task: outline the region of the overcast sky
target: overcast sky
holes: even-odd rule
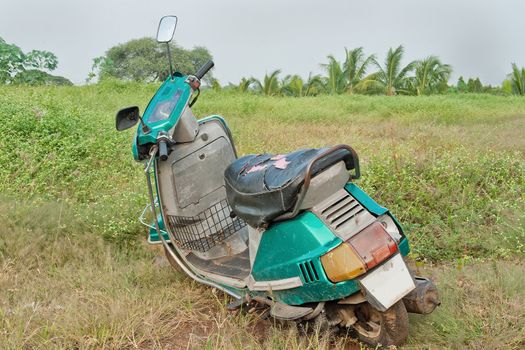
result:
[[[59,66],[55,74],[62,75],[77,83],[83,83],[90,70],[93,58],[101,55],[112,46],[136,38],[155,35],[158,21],[165,14],[175,14],[180,18],[175,37],[176,41],[186,49],[200,44],[210,49],[216,64],[215,75],[221,83],[236,82],[243,76],[259,77],[275,69],[282,69],[283,73],[307,76],[309,72],[321,73],[319,65],[331,53],[342,60],[345,48],[364,47],[367,53],[376,53],[382,61],[387,48],[403,44],[406,52],[405,62],[434,54],[454,67],[453,81],[461,75],[465,77],[479,76],[484,83],[500,84],[510,70],[512,62],[525,66],[525,0],[431,0],[376,0],[358,1],[344,0],[322,1],[300,0],[220,0],[152,0],[148,1],[126,0],[0,0],[0,36],[10,43],[15,43],[24,50],[38,49],[53,51],[59,57]]]

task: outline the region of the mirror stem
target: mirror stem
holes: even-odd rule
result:
[[[168,57],[169,61],[170,71],[170,79],[173,80],[173,68],[171,54],[169,44],[169,42],[166,43],[167,47]]]
[[[148,134],[151,130],[143,121],[142,117],[139,115],[138,117],[140,121],[142,128],[143,133]]]

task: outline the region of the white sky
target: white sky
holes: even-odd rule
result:
[[[135,38],[155,35],[158,21],[163,15],[174,14],[180,17],[175,39],[183,47],[190,48],[196,45],[206,46],[212,52],[216,64],[215,75],[222,83],[237,82],[243,76],[262,77],[264,73],[280,68],[284,74],[298,74],[306,77],[309,72],[321,73],[319,65],[329,53],[342,60],[345,48],[364,47],[366,52],[378,54],[381,62],[387,49],[403,43],[406,53],[406,62],[434,54],[454,67],[453,82],[460,75],[467,77],[479,76],[483,83],[500,84],[510,70],[512,62],[525,66],[525,20],[525,2],[518,0],[487,1],[483,0],[374,0],[363,1],[345,0],[322,1],[302,0],[219,0],[152,0],[148,1],[126,0],[0,0],[0,36],[10,43],[15,43],[24,50],[38,49],[53,51],[59,57],[59,66],[54,74],[62,75],[77,83],[82,83],[90,70],[93,58],[101,55],[113,45]]]

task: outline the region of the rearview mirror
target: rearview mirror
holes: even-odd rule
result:
[[[139,120],[140,116],[139,111],[139,107],[135,106],[119,110],[116,116],[116,128],[119,132],[130,128],[136,124]]]
[[[157,42],[162,43],[167,43],[171,41],[173,37],[175,30],[177,22],[177,16],[165,16],[161,18],[158,28],[157,37]]]

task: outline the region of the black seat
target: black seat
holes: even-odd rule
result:
[[[292,210],[297,200],[298,194],[304,182],[308,166],[315,158],[322,157],[313,164],[311,171],[311,177],[343,160],[348,170],[355,169],[358,174],[358,161],[357,156],[351,148],[343,146],[347,148],[338,147],[324,157],[322,154],[329,151],[329,148],[311,149],[304,149],[283,155],[264,154],[256,155],[247,155],[238,159],[225,169],[225,181],[228,201],[234,213],[253,227],[266,226],[274,219],[283,214]]]

